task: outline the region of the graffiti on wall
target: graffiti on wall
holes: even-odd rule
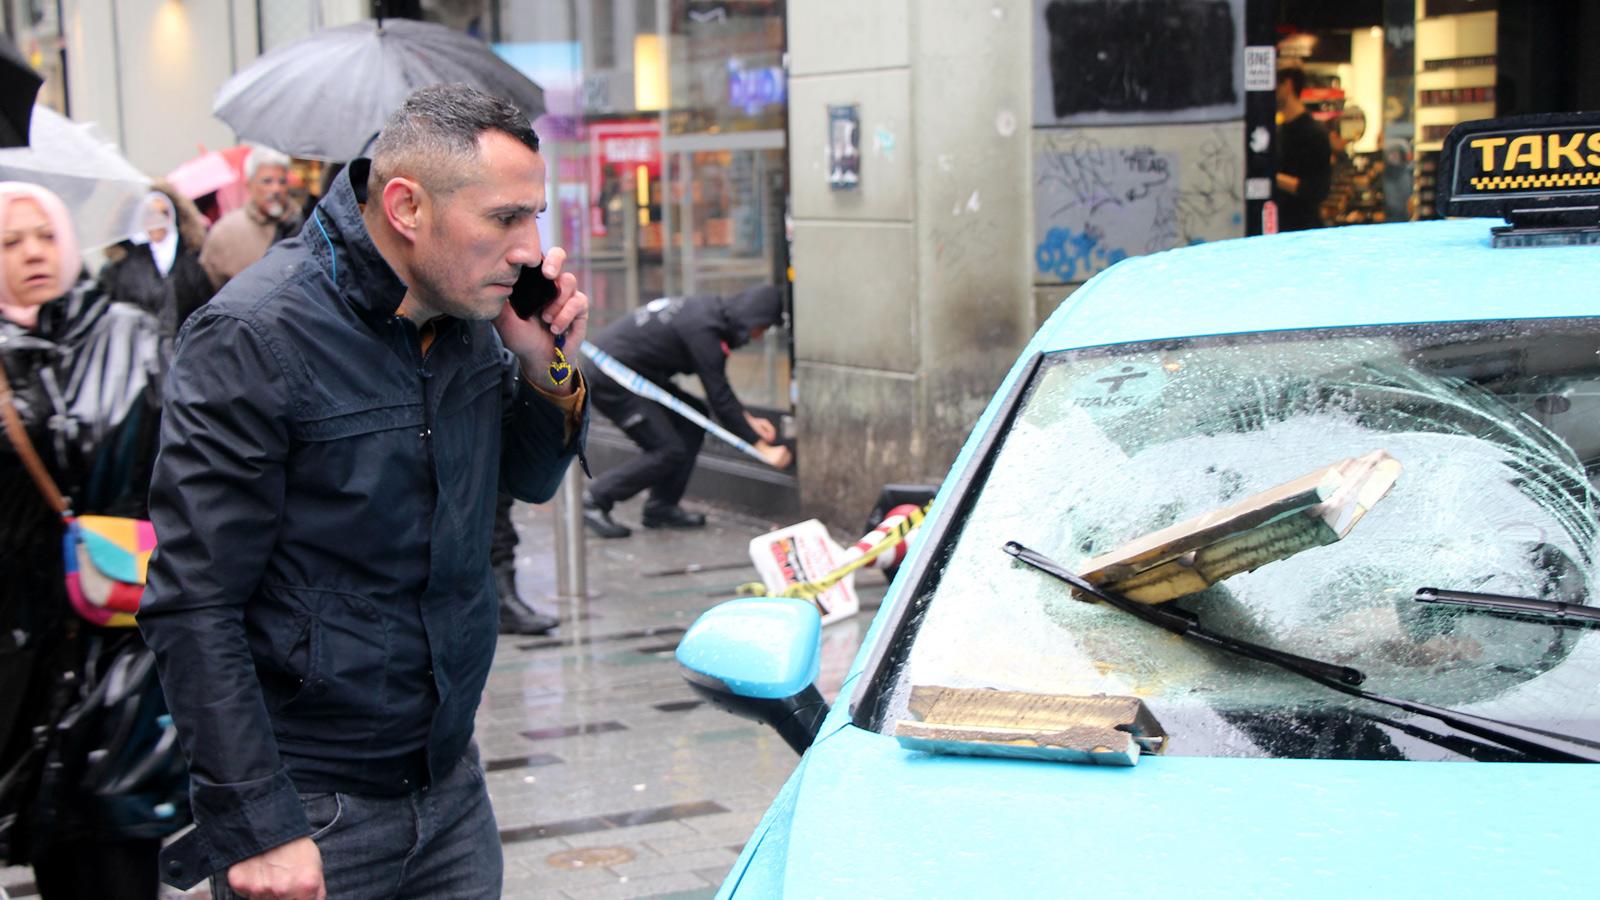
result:
[[[1123,258],[1244,234],[1242,123],[1234,122],[1149,128],[1106,128],[1041,131],[1034,135],[1035,281],[1043,284],[1081,282]]]

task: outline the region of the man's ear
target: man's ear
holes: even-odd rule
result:
[[[403,177],[390,178],[384,186],[382,193],[382,208],[390,227],[410,241],[414,241],[426,199],[425,191],[417,181]]]

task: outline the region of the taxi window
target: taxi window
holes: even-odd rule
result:
[[[1441,759],[1460,757],[1459,745],[1433,736],[1437,724],[1345,696],[1278,670],[1194,645],[1109,607],[1075,600],[1061,584],[1010,559],[1001,545],[1016,539],[1072,568],[1127,541],[1234,502],[1346,458],[1384,449],[1405,467],[1393,489],[1343,540],[1239,575],[1176,603],[1203,616],[1210,629],[1314,658],[1358,666],[1376,692],[1572,734],[1600,736],[1600,633],[1416,604],[1413,592],[1424,586],[1590,603],[1600,519],[1600,322],[1567,319],[1275,333],[1126,345],[1048,356],[1027,391],[966,516],[935,555],[944,564],[913,600],[920,614],[877,725],[891,733],[912,684],[1142,697],[1171,736],[1168,754]]]

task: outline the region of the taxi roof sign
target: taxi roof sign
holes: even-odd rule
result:
[[[1446,216],[1487,216],[1504,218],[1510,226],[1493,229],[1495,247],[1561,244],[1600,244],[1600,113],[1532,115],[1466,122],[1455,126],[1445,139],[1440,158],[1438,209]]]

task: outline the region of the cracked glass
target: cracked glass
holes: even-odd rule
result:
[[[1015,539],[1071,569],[1142,535],[1238,501],[1341,460],[1383,449],[1404,466],[1397,482],[1344,539],[1261,567],[1174,602],[1214,631],[1363,670],[1371,691],[1573,735],[1600,737],[1600,633],[1416,603],[1415,590],[1430,587],[1590,603],[1600,507],[1600,321],[1586,318],[1268,333],[1121,345],[1048,355],[1028,388],[967,518],[950,531],[937,556],[944,564],[914,598],[915,640],[903,653],[882,726],[891,732],[911,684],[1141,697],[1171,736],[1167,753],[1191,755],[1441,759],[1517,759],[1517,753],[1464,740],[1438,722],[1344,695],[1275,668],[1199,646],[1107,606],[1079,601],[1061,583],[1009,558],[1001,545]]]

